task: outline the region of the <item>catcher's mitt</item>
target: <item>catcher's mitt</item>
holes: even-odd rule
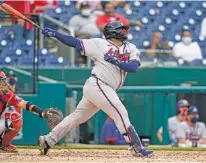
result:
[[[47,124],[49,129],[51,130],[62,121],[63,117],[63,113],[61,112],[62,111],[56,108],[48,108],[50,109],[46,109],[44,112],[44,118],[48,119],[47,120]]]

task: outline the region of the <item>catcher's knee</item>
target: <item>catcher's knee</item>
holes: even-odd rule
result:
[[[11,123],[11,127],[16,130],[20,130],[21,129],[23,124],[23,120],[22,119],[18,119],[20,120],[14,121]]]
[[[11,112],[13,113],[8,112],[3,116],[5,116],[6,124],[7,128],[10,128],[14,130],[20,130],[23,124],[23,122],[21,114],[17,112]]]

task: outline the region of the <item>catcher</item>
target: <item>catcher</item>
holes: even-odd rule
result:
[[[22,126],[22,123],[21,108],[25,108],[26,110],[31,112],[34,114],[38,115],[39,117],[47,119],[48,127],[51,129],[55,127],[63,118],[63,115],[61,111],[55,108],[50,108],[43,110],[30,102],[24,100],[16,95],[10,90],[7,78],[4,72],[0,71],[0,149],[5,152],[17,152],[17,148],[14,145],[10,144],[13,139],[19,132]],[[5,110],[8,106],[12,106],[15,110],[15,112],[5,112]]]

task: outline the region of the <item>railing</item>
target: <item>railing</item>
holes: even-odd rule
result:
[[[63,23],[60,21],[53,18],[48,15],[44,14],[40,14],[40,25],[43,29],[44,27],[44,21],[45,19],[57,25],[65,31],[68,32],[69,35],[74,36],[75,36],[73,28],[69,27],[68,25]],[[74,48],[70,48],[70,63],[71,67],[74,67],[75,63],[75,50]],[[40,34],[40,48],[43,48],[44,46],[44,35]]]
[[[164,94],[164,98],[165,100],[163,101],[164,105],[163,122],[163,140],[162,144],[168,144],[169,142],[168,136],[168,132],[164,132],[167,131],[168,131],[168,127],[169,109],[170,95],[173,93],[206,93],[206,87],[204,86],[183,87],[177,86],[125,86],[120,89],[118,93],[160,93]],[[67,85],[67,88],[70,88],[70,91],[81,91],[83,88],[83,86],[77,85]],[[97,137],[99,131],[98,129],[94,129],[95,135],[95,137]],[[98,139],[94,140],[96,141]]]

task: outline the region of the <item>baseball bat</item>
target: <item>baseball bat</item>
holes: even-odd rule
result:
[[[3,2],[5,1],[1,2],[1,4],[0,4],[2,8],[3,9],[8,13],[20,19],[22,19],[28,22],[29,23],[30,23],[35,26],[41,30],[43,30],[39,25],[35,23],[31,20],[22,14],[21,13],[10,6],[7,4]]]

